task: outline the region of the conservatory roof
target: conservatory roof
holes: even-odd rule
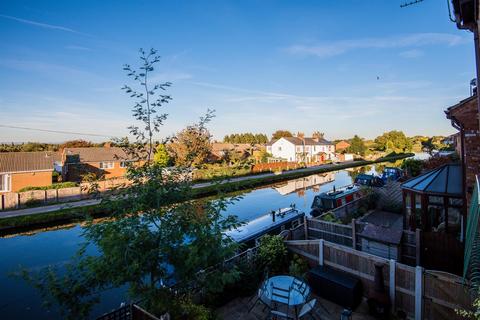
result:
[[[461,197],[463,193],[462,180],[462,172],[460,164],[446,164],[409,180],[402,184],[402,188],[416,192],[456,197]]]

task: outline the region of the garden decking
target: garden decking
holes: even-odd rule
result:
[[[254,320],[265,319],[267,316],[267,310],[262,311],[263,307],[259,302],[249,314],[248,310],[253,302],[249,303],[250,297],[245,297],[243,298],[237,298],[216,310],[219,319],[230,320]],[[318,297],[312,294],[312,298],[317,298],[317,303],[314,310],[317,313],[313,316],[317,319],[328,320],[336,320],[340,319],[340,315],[344,308],[329,301]],[[353,313],[353,319],[358,320],[369,320],[374,318],[368,314],[368,306],[364,300]],[[327,309],[329,313],[326,312]]]

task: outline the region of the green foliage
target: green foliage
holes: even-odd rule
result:
[[[126,151],[137,159],[141,165],[128,167],[126,177],[129,181],[128,187],[119,187],[114,190],[116,197],[104,197],[99,208],[109,213],[108,218],[98,222],[91,220],[83,227],[84,243],[73,260],[59,267],[23,273],[23,278],[38,288],[45,302],[59,307],[63,319],[87,319],[94,304],[100,302],[100,293],[111,288],[127,287],[131,301],[141,300],[144,307],[158,316],[169,310],[175,319],[189,318],[210,319],[209,313],[204,307],[191,305],[192,298],[196,291],[211,292],[220,292],[225,285],[238,279],[239,273],[236,268],[210,268],[221,265],[228,257],[233,255],[238,245],[224,235],[224,231],[239,226],[236,216],[225,216],[221,213],[238,198],[233,198],[199,202],[191,200],[194,194],[187,170],[180,168],[165,171],[162,166],[152,161],[153,133],[158,131],[165,116],[153,119],[157,107],[170,100],[161,95],[158,100],[142,101],[148,96],[152,97],[156,89],[165,89],[168,84],[148,86],[148,74],[154,70],[154,64],[160,60],[153,49],[148,54],[141,50],[141,66],[139,70],[134,70],[128,66],[124,68],[145,92],[140,92],[129,86],[123,88],[137,101],[132,111],[135,119],[141,122],[141,126],[130,126],[131,132],[136,140]],[[192,127],[203,129],[211,117],[207,115]],[[95,255],[89,255],[91,246],[98,250]],[[124,139],[121,143],[129,142]]]
[[[272,139],[279,139],[283,137],[293,137],[293,135],[290,131],[286,130],[276,130],[272,135]]]
[[[203,165],[201,169],[196,169],[194,172],[194,180],[197,181],[209,180],[216,179],[220,179],[237,176],[242,176],[247,175],[251,173],[251,166],[247,165],[248,166],[226,166],[222,164],[207,164]]]
[[[341,219],[339,219],[331,212],[327,212],[321,216],[321,219],[327,222],[338,223],[340,224],[343,223]]]
[[[235,134],[226,135],[223,140],[223,142],[228,143],[238,143],[257,144],[264,144],[268,142],[268,138],[266,134],[241,133],[239,134],[235,133]]]
[[[405,135],[402,131],[392,130],[394,131],[387,132],[380,136],[375,139],[376,149],[380,151],[410,152],[412,149],[412,142]]]
[[[306,275],[307,271],[308,273],[309,267],[307,261],[295,254],[294,253],[293,257],[290,262],[289,269],[289,274],[296,277],[301,279],[305,279]]]
[[[269,153],[265,150],[262,150],[260,156],[260,162],[262,163],[266,163],[268,162],[268,158],[274,157],[273,156],[273,155]]]
[[[277,274],[283,272],[285,268],[287,256],[287,249],[283,240],[281,236],[275,235],[269,235],[267,234],[261,238],[260,242],[260,246],[258,250],[257,257],[259,265],[263,269],[268,270],[270,274]]]
[[[158,165],[162,167],[166,167],[170,165],[170,157],[165,146],[165,144],[159,144],[156,148],[156,150],[154,156],[154,162]]]
[[[478,296],[478,292],[472,304],[472,310],[456,309],[455,312],[459,315],[467,319],[469,319],[480,320],[480,296]]]
[[[198,167],[206,162],[206,160],[211,151],[211,136],[208,130],[204,125],[207,122],[211,120],[214,116],[214,110],[208,110],[206,116],[197,124],[190,125],[178,133],[167,146],[169,153],[173,159],[176,166],[183,167]]]
[[[401,167],[404,171],[405,170],[410,177],[414,177],[419,175],[422,172],[424,164],[424,161],[410,158],[411,159],[406,159],[402,161]]]
[[[61,182],[59,183],[55,183],[51,185],[47,186],[37,186],[33,187],[31,186],[25,187],[19,190],[19,192],[22,192],[36,190],[41,190],[60,189],[67,188],[76,187],[79,185],[78,184],[74,182]]]
[[[426,152],[427,153],[431,156],[433,155],[433,153],[437,148],[437,147],[433,141],[433,138],[430,138],[425,141],[422,141],[421,143],[422,147],[422,151]]]
[[[362,138],[361,138],[357,135],[355,135],[350,141],[350,145],[347,149],[348,152],[360,155],[365,155],[366,147]]]

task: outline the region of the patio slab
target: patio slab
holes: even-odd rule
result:
[[[253,302],[249,302],[250,298],[238,298],[231,301],[227,304],[216,310],[218,319],[231,320],[254,320],[265,319],[267,316],[267,310],[263,311],[263,306],[259,302],[252,311],[247,313]],[[315,307],[316,319],[329,320],[336,320],[340,319],[340,314],[344,308],[329,301],[318,297],[312,294],[312,298],[317,298],[317,303]],[[356,309],[352,318],[356,320],[373,320],[374,318],[368,314],[368,306],[364,300]]]

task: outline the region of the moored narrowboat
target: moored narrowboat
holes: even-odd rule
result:
[[[315,217],[316,217],[325,212],[329,211],[347,204],[361,197],[361,190],[359,186],[353,184],[348,186],[336,189],[335,186],[332,191],[322,193],[316,196],[315,197],[311,207],[312,209],[310,214]]]

